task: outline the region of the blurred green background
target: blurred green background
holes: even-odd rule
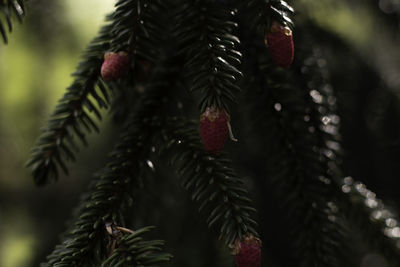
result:
[[[71,213],[71,207],[76,204],[83,184],[82,177],[90,178],[90,175],[100,163],[98,156],[94,159],[90,156],[98,152],[106,141],[107,130],[100,135],[93,135],[91,147],[84,150],[78,161],[83,163],[71,168],[72,172],[70,177],[48,187],[39,189],[34,187],[28,170],[24,166],[34,142],[45,122],[72,79],[70,75],[73,71],[85,46],[96,33],[106,13],[112,11],[114,0],[69,0],[65,1],[55,0],[32,0],[27,3],[27,16],[22,26],[15,22],[15,31],[9,35],[9,45],[0,44],[0,266],[4,267],[37,266],[54,245],[57,232],[61,233],[65,226],[64,222]]]
[[[108,150],[112,144],[113,127],[108,127],[107,118],[103,124],[104,130],[99,134],[90,135],[91,145],[81,151],[68,179],[62,176],[59,182],[43,188],[35,188],[28,170],[23,166],[42,127],[72,79],[69,74],[73,71],[85,46],[96,33],[103,20],[105,14],[112,10],[114,0],[30,0],[27,7],[28,13],[23,25],[15,24],[15,30],[9,37],[9,45],[0,44],[0,267],[38,266],[55,244],[57,237],[64,229],[72,208],[76,204],[92,173],[103,164]],[[294,3],[299,21],[310,20],[319,27],[338,36],[339,40],[348,46],[348,54],[337,58],[333,55],[329,64],[343,70],[333,74],[334,82],[338,90],[339,111],[343,117],[344,147],[348,149],[346,171],[364,181],[383,198],[396,207],[400,207],[400,197],[394,183],[399,174],[398,165],[400,146],[400,107],[399,103],[400,89],[400,41],[399,26],[400,2],[393,0],[368,1],[356,0],[299,0]],[[346,68],[350,70],[369,69],[382,86],[373,88],[367,86],[369,80],[358,73],[345,73],[341,66],[356,63],[351,57],[357,58],[357,64]],[[347,75],[353,77],[358,87],[350,88]],[[362,82],[366,83],[365,91],[359,90]],[[347,60],[337,61],[347,56]]]

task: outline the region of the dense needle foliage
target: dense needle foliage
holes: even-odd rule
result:
[[[399,251],[400,232],[396,215],[363,184],[348,176],[345,171],[339,113],[335,71],[329,64],[332,51],[345,51],[347,47],[328,32],[299,14],[299,23],[294,23],[295,10],[283,0],[222,1],[210,0],[185,1],[181,0],[119,0],[115,5],[115,10],[107,16],[105,24],[87,48],[73,75],[74,81],[60,100],[38,139],[27,164],[32,170],[34,181],[39,187],[58,180],[60,171],[68,174],[68,161],[75,161],[80,141],[88,145],[87,132],[100,131],[101,109],[109,109],[115,123],[123,129],[109,157],[109,163],[93,175],[90,185],[59,243],[44,261],[42,266],[152,266],[160,264],[175,266],[217,266],[231,262],[225,258],[237,242],[251,235],[263,241],[263,262],[275,262],[274,266],[335,267],[355,266],[358,258],[350,256],[356,253],[349,243],[354,237],[354,229],[393,266],[400,266]],[[174,197],[186,207],[177,218],[195,220],[202,218],[216,239],[222,240],[217,245],[188,225],[196,240],[175,239],[166,225],[177,222],[172,218],[156,219],[167,209],[165,204],[152,205],[145,200],[161,198],[175,185],[187,190],[188,198],[181,192]],[[228,111],[238,143],[228,143],[223,153],[212,154],[204,151],[199,134],[199,116],[210,107]],[[264,40],[275,21],[291,30],[295,40],[295,60],[288,69],[275,66]],[[129,73],[116,81],[103,81],[100,72],[106,52],[127,52],[130,57]],[[24,17],[24,1],[0,1],[0,32],[5,43],[13,25],[13,16],[20,20]],[[141,236],[163,221],[158,234],[171,241],[172,245],[158,239],[147,241]],[[192,250],[172,246],[180,242],[191,244]],[[204,252],[182,255],[197,248]],[[190,198],[196,205],[185,204]],[[199,209],[199,216],[190,212]],[[210,241],[215,248],[208,248]]]

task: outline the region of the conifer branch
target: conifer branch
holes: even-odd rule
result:
[[[115,6],[116,10],[112,15],[112,19],[114,22],[112,32],[113,38],[110,42],[110,51],[126,51],[132,54],[140,56],[140,57],[153,62],[157,60],[159,56],[159,44],[163,35],[161,34],[165,29],[165,25],[162,24],[163,21],[161,12],[165,13],[166,5],[161,1],[137,0],[119,0]]]
[[[132,231],[123,227],[128,216],[127,211],[142,189],[144,165],[154,144],[160,147],[160,153],[168,158],[182,178],[182,184],[199,206],[199,211],[206,213],[208,227],[218,226],[220,237],[229,246],[246,237],[258,236],[253,206],[243,181],[234,171],[225,155],[209,155],[201,144],[197,128],[198,123],[181,118],[170,118],[172,88],[180,82],[181,58],[170,55],[175,51],[174,41],[180,42],[179,56],[183,56],[190,90],[199,97],[199,108],[202,113],[208,106],[228,110],[228,103],[237,101],[235,93],[241,89],[237,83],[242,76],[242,55],[238,48],[239,44],[245,54],[244,61],[245,85],[250,87],[245,97],[250,110],[241,110],[247,124],[253,123],[251,133],[260,142],[255,148],[269,178],[261,177],[253,181],[259,185],[273,184],[275,202],[279,204],[292,233],[289,243],[299,266],[345,267],[350,265],[347,254],[347,220],[358,224],[372,246],[383,252],[396,266],[400,264],[400,220],[375,195],[362,184],[347,177],[342,184],[340,170],[341,158],[339,118],[336,114],[335,98],[322,57],[312,38],[304,33],[299,39],[303,45],[296,48],[305,58],[294,63],[292,69],[284,71],[271,66],[265,48],[252,34],[237,34],[238,26],[232,20],[237,13],[214,0],[174,1],[168,4],[161,0],[118,0],[114,14],[108,17],[109,22],[89,46],[75,74],[75,80],[61,100],[33,150],[28,165],[32,167],[35,182],[40,185],[57,179],[60,167],[67,174],[66,160],[74,160],[77,149],[76,136],[86,145],[85,133],[99,130],[91,115],[101,119],[99,108],[107,108],[112,103],[117,114],[131,114],[119,142],[110,156],[110,163],[95,175],[86,198],[81,203],[71,226],[61,241],[42,266],[151,266],[170,260],[171,255],[161,252],[162,240],[144,241],[142,237],[151,227]],[[293,10],[284,0],[251,0],[238,6],[249,8],[250,20],[256,28],[266,31],[274,21],[292,27]],[[110,97],[112,83],[105,84],[99,76],[105,51],[124,51],[132,55],[131,76],[118,83],[120,91]],[[22,0],[0,0],[0,34],[7,43],[4,17],[11,33],[11,10],[21,19],[24,13]],[[140,82],[136,71],[142,59],[153,67],[162,55],[169,59],[157,65],[157,74],[139,95],[132,92],[136,82]],[[180,9],[171,21],[177,24],[172,38],[166,26],[167,5]],[[180,112],[191,111],[179,103]],[[169,49],[160,50],[160,43]]]
[[[118,123],[123,122],[132,110],[132,104],[138,96],[143,93],[144,88],[143,84],[151,78],[155,64],[160,58],[159,46],[163,42],[162,38],[166,36],[162,33],[167,32],[164,17],[167,13],[168,8],[166,3],[162,1],[132,0],[119,0],[116,5],[117,9],[113,16],[122,18],[121,22],[116,25],[113,31],[115,37],[112,41],[110,47],[110,51],[118,52],[119,51],[128,51],[133,60],[132,73],[128,78],[130,83],[129,86],[134,88],[134,90],[116,90],[112,100],[111,110],[114,116],[114,121]],[[124,14],[124,10],[130,10],[131,16]],[[130,32],[126,30],[130,28],[134,29]]]
[[[86,200],[73,227],[68,233],[64,241],[49,257],[49,261],[47,266],[65,266],[62,264],[71,264],[67,266],[81,266],[85,262],[93,260],[94,256],[91,254],[96,246],[101,242],[104,231],[103,226],[105,221],[109,220],[116,221],[123,221],[119,216],[120,211],[132,201],[132,190],[140,177],[141,160],[149,150],[147,145],[150,141],[152,136],[152,112],[157,109],[158,102],[153,98],[149,98],[150,93],[144,99],[137,115],[130,120],[128,128],[120,139],[121,141],[115,148],[111,156],[110,163],[96,175],[96,182],[89,197]]]
[[[306,66],[298,62],[294,64],[295,71],[291,73],[277,69],[268,64],[268,59],[262,51],[263,47],[250,44],[245,51],[250,54],[258,50],[259,60],[252,67],[252,72],[250,76],[254,75],[258,78],[248,84],[251,90],[247,90],[249,103],[253,103],[252,111],[247,120],[254,120],[253,128],[264,129],[258,135],[263,144],[265,156],[265,167],[277,197],[285,196],[285,200],[280,203],[286,214],[285,218],[291,228],[293,249],[299,266],[325,266],[329,267],[348,266],[346,254],[346,236],[347,228],[341,215],[338,203],[342,196],[341,192],[337,189],[329,163],[333,160],[326,156],[327,149],[327,142],[337,140],[324,132],[324,124],[322,120],[329,114],[329,109],[318,107],[327,104],[320,91],[327,82],[317,73],[318,67],[315,58]],[[312,73],[312,88],[308,88],[300,83],[304,78],[299,69],[308,67]],[[320,97],[317,102],[310,93],[311,89]]]
[[[145,241],[141,236],[145,233],[151,230],[154,227],[146,227],[135,231],[133,234],[129,234],[125,235],[118,240],[118,248],[111,254],[109,258],[102,263],[102,267],[130,266],[155,266],[155,264],[159,264],[170,260],[172,256],[170,254],[161,252],[161,246],[164,245],[164,241],[160,240]]]
[[[338,212],[337,202],[339,197],[333,183],[332,178],[327,172],[329,168],[321,152],[318,142],[319,136],[317,132],[312,133],[317,126],[313,126],[304,120],[308,117],[304,103],[298,102],[300,95],[294,92],[300,88],[280,84],[276,87],[269,84],[270,94],[269,108],[276,120],[275,124],[270,117],[270,126],[275,130],[267,136],[275,144],[268,143],[269,164],[267,164],[270,172],[271,179],[275,186],[281,189],[280,194],[287,194],[287,199],[283,204],[283,208],[287,210],[288,217],[293,223],[292,233],[295,240],[294,244],[297,257],[301,262],[300,266],[346,266],[342,260],[346,258],[345,253],[346,228]],[[277,102],[282,109],[277,112]]]
[[[115,10],[111,17],[115,21],[112,29],[112,33],[114,37],[110,42],[110,51],[127,51],[132,50],[137,34],[137,28],[139,23],[140,17],[140,4],[138,0],[119,0],[115,5]]]
[[[141,144],[148,142],[148,137],[141,132],[144,129],[136,126],[134,130],[129,130],[121,139],[121,143],[117,145],[112,155],[110,163],[100,172],[96,175],[97,179],[91,194],[86,200],[73,227],[68,233],[62,244],[48,257],[48,266],[88,266],[84,264],[94,263],[95,259],[94,251],[97,246],[104,247],[104,223],[109,220],[119,222],[123,220],[119,216],[119,212],[132,201],[132,190],[140,176],[140,166],[139,161],[144,155],[146,148]]]
[[[381,200],[377,199],[374,193],[369,190],[361,182],[355,182],[352,178],[348,177],[343,180],[338,177],[341,175],[342,151],[340,144],[341,138],[339,133],[340,119],[336,112],[336,98],[329,80],[329,70],[319,47],[315,44],[310,55],[304,59],[304,64],[298,67],[301,71],[301,77],[296,78],[297,82],[302,88],[306,88],[309,95],[307,99],[307,114],[304,118],[311,125],[309,129],[313,135],[315,143],[313,147],[314,154],[318,155],[318,159],[321,166],[325,166],[325,171],[318,178],[322,182],[340,188],[331,190],[334,201],[327,202],[332,211],[336,211],[337,215],[328,217],[337,220],[336,225],[331,231],[342,232],[342,237],[336,240],[342,245],[341,251],[337,249],[336,262],[337,266],[347,265],[352,266],[350,262],[339,261],[340,258],[344,259],[349,258],[343,251],[347,250],[344,245],[348,231],[345,224],[354,222],[359,228],[371,247],[381,251],[394,266],[399,265],[400,247],[399,249],[400,230],[398,226],[399,218],[386,207]],[[302,38],[312,38],[307,33],[303,32]],[[309,49],[306,44],[301,49]],[[305,50],[300,54],[307,54]],[[340,211],[343,215],[338,216]],[[331,257],[331,261],[336,258]]]
[[[160,44],[164,43],[165,32],[167,31],[166,26],[167,22],[165,16],[170,13],[166,12],[170,7],[165,1],[159,0],[154,1],[146,0],[137,1],[141,4],[140,5],[139,19],[136,28],[135,28],[137,32],[135,36],[136,40],[133,40],[135,48],[134,52],[137,57],[146,61],[153,63],[159,60],[160,55],[159,50]]]
[[[100,68],[103,61],[104,52],[109,48],[108,42],[113,25],[109,24],[102,28],[99,34],[91,43],[88,47],[83,57],[84,59],[78,66],[77,70],[74,74],[75,80],[61,99],[50,119],[47,125],[42,131],[31,153],[31,157],[26,166],[31,166],[35,184],[42,185],[50,180],[58,180],[59,168],[68,174],[68,170],[65,164],[64,160],[75,160],[74,151],[78,150],[76,140],[74,140],[75,135],[86,145],[85,131],[99,131],[98,127],[89,114],[94,113],[98,119],[102,119],[99,110],[89,98],[90,96],[94,98],[98,106],[106,108],[109,103],[109,94],[106,86],[98,77],[100,73]]]
[[[143,160],[149,152],[154,135],[158,132],[160,125],[159,115],[164,114],[165,101],[172,92],[170,80],[174,81],[177,70],[174,59],[160,63],[158,71],[155,75],[155,79],[147,84],[146,89],[129,117],[124,131],[113,151],[110,155],[110,160],[106,167],[97,173],[89,194],[82,204],[72,228],[68,230],[62,244],[58,245],[48,258],[47,266],[91,266],[90,264],[105,260],[96,258],[95,250],[105,248],[104,239],[104,223],[108,221],[121,222],[125,221],[124,212],[136,196],[135,189],[140,190],[141,175]]]
[[[22,22],[22,20],[25,15],[25,11],[24,0],[0,0],[0,33],[3,39],[4,43],[8,44],[7,32],[11,33],[13,30],[13,24],[12,20],[14,16],[17,18],[19,22]]]
[[[206,208],[208,215],[207,221],[209,228],[215,224],[220,226],[220,237],[227,245],[231,245],[236,241],[249,234],[259,236],[255,228],[257,224],[253,219],[253,214],[256,210],[252,207],[252,203],[245,188],[243,180],[237,176],[232,168],[227,166],[232,162],[223,156],[210,156],[202,147],[199,137],[196,123],[180,118],[172,118],[162,132],[163,139],[162,144],[162,151],[167,153],[169,158],[171,158],[171,164],[176,166],[178,174],[183,178],[182,186],[189,191],[193,200],[199,203],[199,212]]]
[[[157,3],[143,8],[140,19],[142,23],[138,23],[138,18],[134,10],[130,9],[134,7],[138,8],[138,0],[121,0],[116,4],[117,10],[106,19],[112,22],[103,27],[98,36],[91,42],[84,55],[83,60],[78,66],[77,70],[74,74],[75,79],[73,83],[59,102],[47,125],[43,130],[32,150],[31,157],[27,164],[33,169],[34,182],[38,185],[42,185],[52,180],[58,180],[59,168],[68,175],[68,171],[65,161],[76,159],[74,153],[78,151],[74,136],[76,136],[87,146],[85,132],[99,131],[98,127],[89,114],[93,113],[100,121],[101,115],[98,107],[107,109],[110,103],[109,89],[113,86],[107,86],[99,77],[105,51],[123,49],[137,49],[137,53],[148,58],[155,58],[157,54],[157,49],[149,44],[156,43],[158,39],[157,30],[163,29],[151,30],[152,18],[146,24],[142,20],[154,17],[154,10],[159,11]],[[131,85],[133,81],[126,81],[127,85]],[[94,98],[97,108],[90,98]],[[142,47],[149,46],[147,50]],[[137,33],[131,33],[137,29]]]
[[[241,58],[242,54],[237,49],[240,43],[239,39],[234,35],[238,24],[232,21],[234,11],[227,9],[224,5],[219,5],[212,1],[195,1],[183,4],[181,9],[176,16],[178,21],[176,33],[178,39],[180,39],[187,58],[186,63],[187,80],[190,85],[190,92],[199,91],[199,107],[202,114],[207,107],[215,107],[221,109],[229,110],[228,102],[235,102],[235,95],[240,89],[237,83],[243,74],[238,68],[241,63]]]
[[[257,29],[261,32],[264,33],[266,27],[269,29],[273,21],[277,21],[282,25],[293,27],[293,21],[291,17],[294,13],[294,9],[284,0],[252,0],[247,2],[247,5],[240,3],[240,4],[249,14],[250,24],[253,28]]]

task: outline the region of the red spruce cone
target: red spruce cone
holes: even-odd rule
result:
[[[227,139],[227,135],[229,131],[228,125],[229,121],[229,116],[225,110],[220,110],[213,108],[208,107],[204,113],[200,117],[200,133],[203,146],[206,151],[215,154],[219,154],[222,150],[225,144]]]
[[[272,24],[270,31],[266,33],[265,39],[265,43],[269,50],[272,58],[275,64],[283,68],[288,68],[292,64],[294,57],[294,46],[292,32],[288,27],[285,27],[278,23],[275,20]]]
[[[117,53],[111,52],[106,52],[104,56],[104,61],[101,68],[101,73],[102,77],[105,81],[109,81],[118,79],[126,75],[129,69],[130,57],[128,53],[122,51]]]
[[[233,253],[235,256],[235,262],[237,267],[261,267],[261,241],[257,238],[252,235],[246,237],[240,242],[238,239],[236,242]]]

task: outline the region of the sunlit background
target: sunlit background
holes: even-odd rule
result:
[[[35,189],[28,171],[24,166],[31,148],[40,129],[66,88],[72,80],[70,75],[73,71],[85,46],[96,33],[105,15],[113,9],[114,0],[57,0],[31,0],[27,7],[27,17],[23,25],[15,24],[15,31],[9,35],[9,42],[8,46],[0,45],[0,236],[0,267],[15,267],[38,266],[50,249],[49,245],[54,244],[54,235],[64,228],[63,220],[67,219],[70,213],[71,204],[76,203],[78,197],[74,189],[80,185],[75,177],[85,177],[90,174],[75,176],[73,175],[68,179],[47,188]],[[62,196],[64,201],[58,199],[57,195]],[[86,155],[90,157],[90,149]],[[61,220],[55,219],[60,216]]]
[[[105,14],[112,10],[114,0],[30,0],[28,6],[28,15],[23,25],[15,24],[15,30],[9,37],[9,42],[7,46],[0,44],[0,267],[18,267],[37,266],[51,249],[59,233],[63,230],[72,208],[79,201],[79,189],[85,185],[92,172],[102,164],[99,154],[104,154],[111,142],[107,142],[107,136],[112,129],[105,130],[101,135],[91,135],[91,145],[80,154],[78,161],[83,163],[75,165],[69,178],[60,179],[59,183],[40,189],[35,188],[29,172],[24,166],[32,146],[42,126],[71,81],[70,75],[73,71],[85,46],[96,33],[102,23]],[[395,0],[366,1],[308,0],[299,0],[294,3],[300,18],[305,17],[314,21],[320,26],[336,34],[355,51],[355,56],[364,58],[366,64],[374,69],[382,78],[390,96],[400,96],[400,46],[399,25],[394,22],[396,14],[400,14],[400,2]],[[371,252],[365,256],[360,264],[361,267],[387,267],[385,260],[379,255]],[[398,190],[376,184],[375,189],[385,194],[395,207],[400,205],[394,201]],[[381,134],[381,122],[378,115],[369,121],[371,135]],[[387,173],[381,177],[385,182],[385,176],[388,182],[400,172],[393,172],[393,166],[387,166],[381,170]],[[399,148],[400,136],[393,136],[386,145],[392,148]],[[379,92],[369,97],[383,96]],[[365,113],[366,118],[372,114]]]

